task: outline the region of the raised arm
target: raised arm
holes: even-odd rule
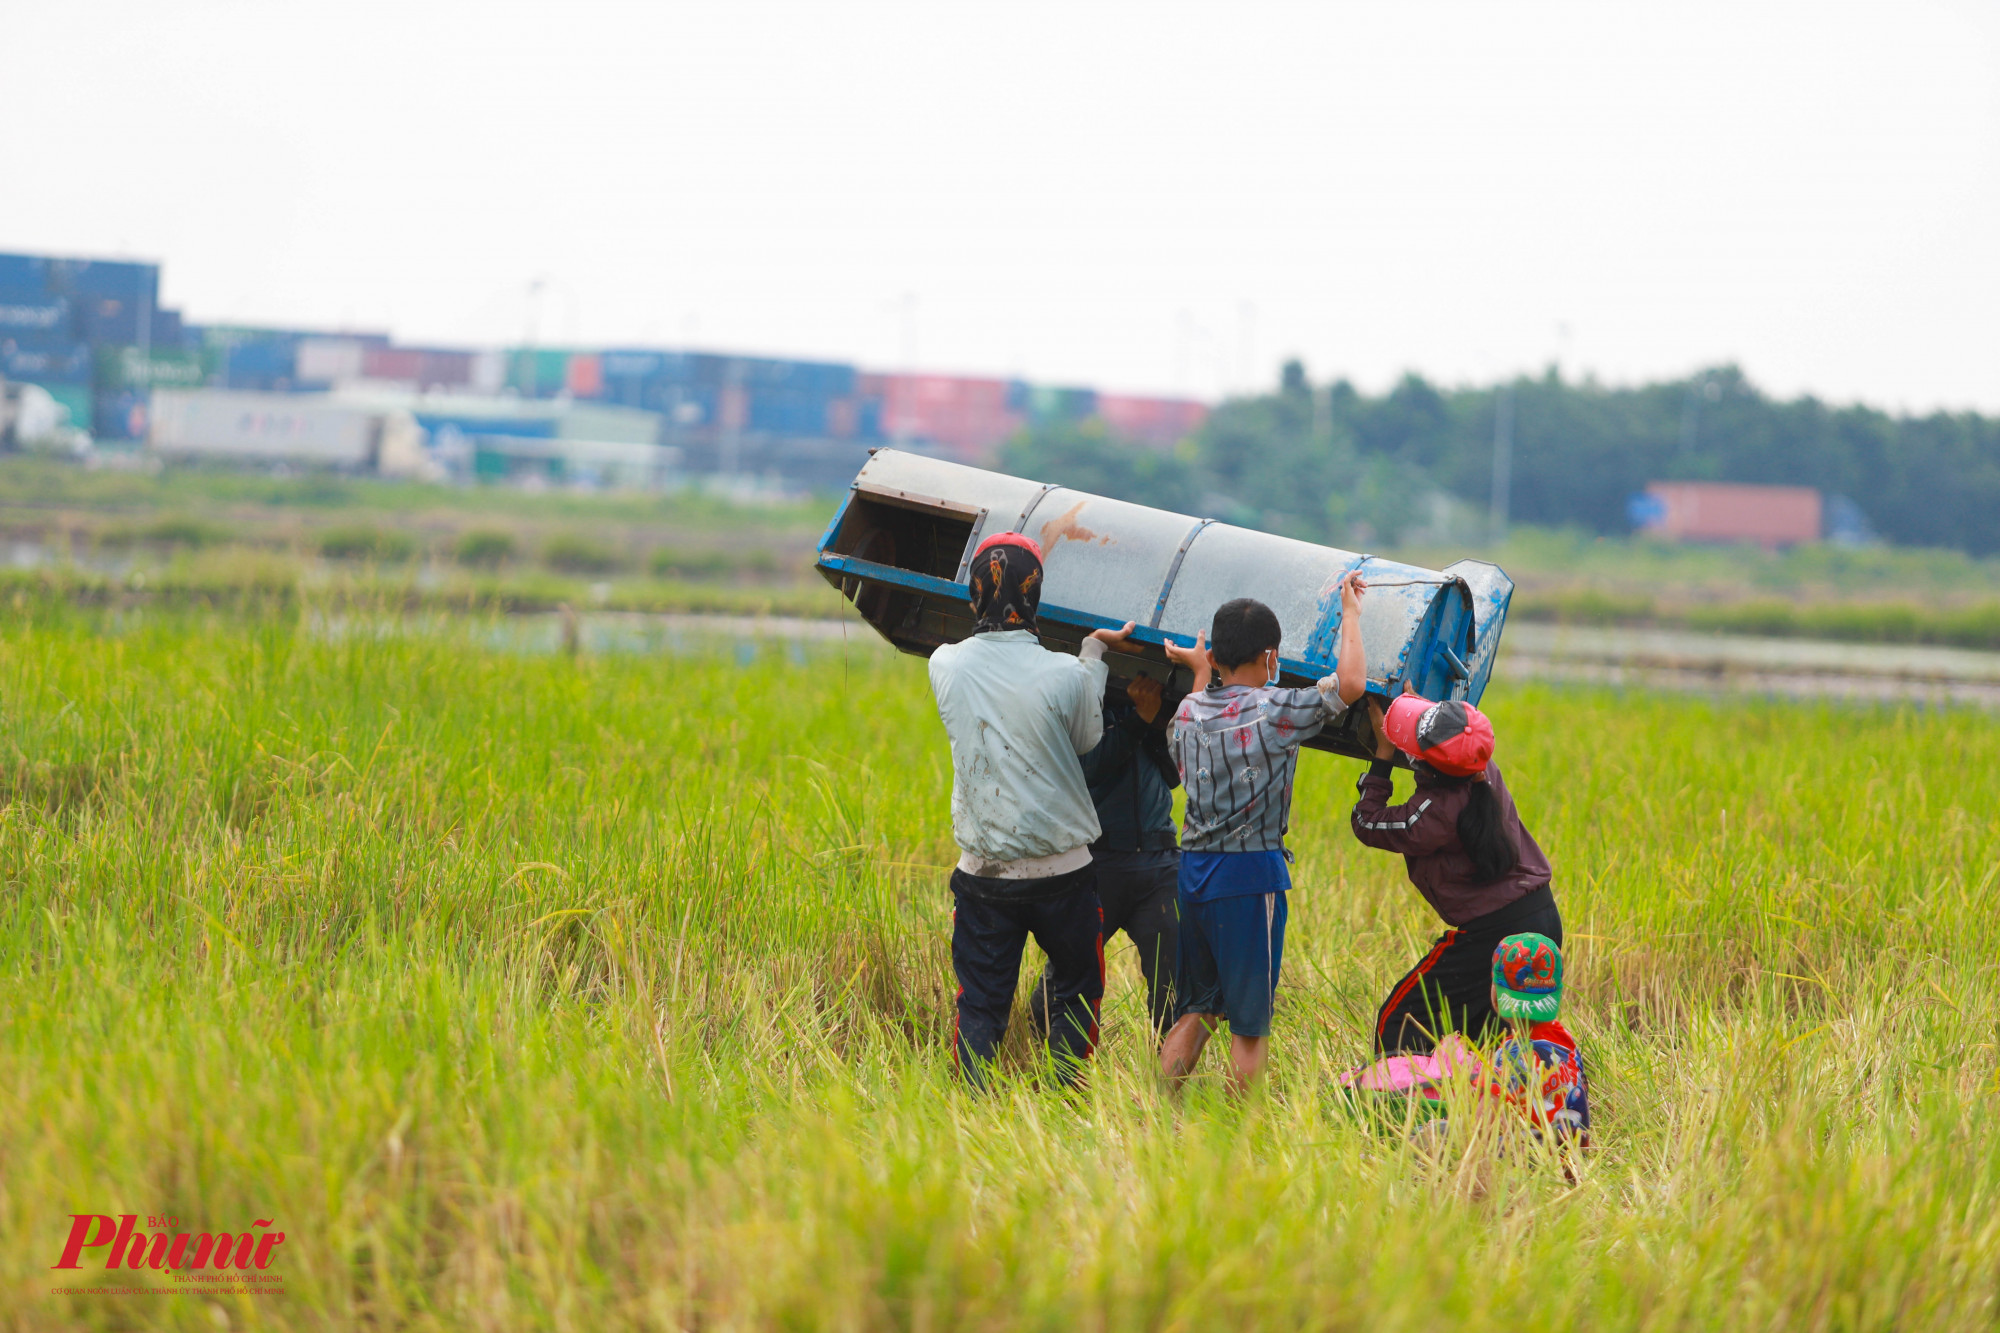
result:
[[[1108,677],[1108,668],[1103,660],[1107,649],[1123,649],[1135,625],[1128,621],[1120,631],[1100,630],[1091,632],[1081,644],[1078,656],[1080,671],[1079,690],[1073,701],[1070,719],[1071,740],[1076,753],[1081,756],[1089,753],[1097,747],[1104,735],[1102,698]]]
[[[1366,664],[1361,631],[1361,600],[1366,591],[1365,581],[1358,571],[1351,571],[1340,580],[1341,619],[1336,670],[1338,694],[1343,703],[1350,706],[1362,697],[1366,689]]]
[[[1370,712],[1376,738],[1374,762],[1358,781],[1359,799],[1351,812],[1351,824],[1356,838],[1366,846],[1407,855],[1422,855],[1439,850],[1457,836],[1454,824],[1432,813],[1433,798],[1418,792],[1410,801],[1394,806],[1387,804],[1393,790],[1393,745],[1387,738],[1381,707],[1371,701]]]

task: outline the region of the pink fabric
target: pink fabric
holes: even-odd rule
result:
[[[1480,1064],[1477,1053],[1461,1039],[1451,1036],[1430,1055],[1384,1057],[1370,1065],[1345,1073],[1340,1079],[1341,1085],[1367,1091],[1392,1092],[1409,1092],[1423,1090],[1434,1095],[1434,1088],[1457,1072],[1477,1069]]]

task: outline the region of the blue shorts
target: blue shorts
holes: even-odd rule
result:
[[[1264,1037],[1269,1035],[1288,912],[1286,891],[1198,898],[1187,895],[1185,877],[1180,895],[1179,970],[1181,993],[1180,1014],[1224,1015],[1236,1037]]]

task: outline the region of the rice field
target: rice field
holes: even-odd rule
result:
[[[539,656],[500,648],[476,625],[315,635],[310,613],[100,612],[16,601],[0,642],[0,1328],[716,1329],[1991,1328],[2000,1317],[2000,723],[1976,711],[1819,706],[1513,685],[1489,693],[1510,785],[1553,863],[1570,938],[1568,1022],[1585,1049],[1598,1145],[1576,1178],[1464,1138],[1426,1149],[1350,1113],[1334,1080],[1361,1057],[1373,1005],[1439,929],[1392,859],[1354,846],[1345,829],[1356,763],[1308,753],[1295,802],[1296,885],[1268,1086],[1244,1102],[1221,1093],[1216,1052],[1185,1097],[1158,1087],[1130,945],[1113,943],[1103,1051],[1087,1090],[1072,1095],[1041,1080],[1018,1022],[993,1095],[963,1092],[950,1074],[948,758],[920,665],[869,642],[705,656]],[[53,1271],[75,1216],[132,1214],[195,1232],[284,1231],[257,1293],[137,1275],[168,1294],[56,1294],[54,1286],[122,1283],[87,1254],[79,1272]]]

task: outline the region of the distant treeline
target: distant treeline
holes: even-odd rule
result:
[[[1732,365],[1682,380],[1621,389],[1563,380],[1553,372],[1500,387],[1444,389],[1412,373],[1381,397],[1364,394],[1346,381],[1314,386],[1294,361],[1275,393],[1229,401],[1215,411],[1198,434],[1169,455],[1120,442],[1094,426],[1049,426],[1017,437],[1005,450],[1008,469],[1158,506],[1209,514],[1312,540],[1393,543],[1400,534],[1434,520],[1425,494],[1443,493],[1484,511],[1491,498],[1497,409],[1510,395],[1512,415],[1511,521],[1613,533],[1629,532],[1628,500],[1652,480],[1710,480],[1811,486],[1854,503],[1876,533],[1896,544],[1954,547],[1980,556],[2000,551],[2000,420],[1969,413],[1897,416],[1865,406],[1833,407],[1810,397],[1780,402],[1761,393]]]

